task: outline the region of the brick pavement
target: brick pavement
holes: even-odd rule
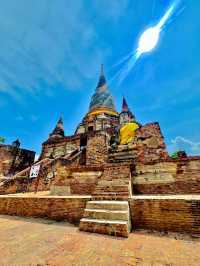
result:
[[[176,239],[173,237],[163,236],[141,232],[131,233],[128,239],[117,238],[102,235],[79,232],[77,227],[64,222],[57,222],[41,219],[14,217],[0,215],[0,266],[58,266],[87,266],[109,266],[113,265],[118,266],[128,266],[132,265],[141,266],[196,266],[200,265],[200,240]]]

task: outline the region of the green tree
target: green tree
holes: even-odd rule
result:
[[[1,136],[0,137],[0,143],[4,143],[5,142],[5,138]]]
[[[172,153],[170,157],[173,159],[177,159],[178,157],[178,151],[177,151],[173,153]]]

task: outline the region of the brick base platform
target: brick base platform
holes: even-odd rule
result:
[[[177,195],[159,196],[148,195],[144,196],[135,196],[129,199],[129,202],[133,229],[145,229],[161,231],[170,231],[174,232],[187,233],[200,236],[200,195]]]
[[[128,199],[129,205],[132,228],[135,229],[144,229],[162,231],[168,231],[186,233],[200,237],[200,195],[184,195],[162,196],[157,196],[149,195],[147,196],[134,196]],[[113,219],[117,219],[117,216],[123,218],[125,214],[122,212],[116,212],[112,209],[111,211],[97,211],[99,204],[91,207],[93,208],[86,208],[86,203],[90,207],[91,196],[50,196],[44,193],[39,195],[35,194],[4,195],[0,196],[0,214],[45,218],[57,220],[65,220],[75,224],[79,223],[81,218],[91,219],[91,215],[94,219],[104,220],[108,219],[111,215]],[[84,213],[85,208],[87,210],[85,214]]]
[[[84,210],[86,206],[86,202],[92,198],[89,196],[49,196],[47,195],[43,196],[32,193],[28,193],[26,194],[14,195],[0,196],[0,214],[14,215],[18,216],[31,217],[35,217],[46,218],[61,221],[67,221],[71,223],[78,224],[83,215]]]

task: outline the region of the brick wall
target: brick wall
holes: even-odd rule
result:
[[[0,177],[1,175],[3,176],[12,175],[19,171],[20,171],[31,165],[34,162],[35,152],[23,149],[18,148],[11,145],[2,145],[1,143],[0,148]]]
[[[109,180],[118,179],[129,179],[130,177],[131,170],[130,169],[130,164],[128,163],[109,163],[104,166],[104,171],[102,176],[101,179]]]
[[[200,157],[190,157],[184,159],[171,161],[159,162],[152,164],[145,164],[137,163],[135,172],[132,177],[133,181],[133,193],[136,194],[200,194]]]
[[[136,229],[144,229],[162,231],[168,231],[200,235],[200,196],[187,196],[136,196],[129,199],[130,210],[133,230]],[[32,197],[0,196],[0,214],[9,215],[13,215],[29,217],[36,217],[53,219],[58,220],[65,220],[75,224],[79,222],[83,215],[83,212],[86,206],[86,203],[91,197],[48,197]]]
[[[195,234],[200,235],[200,196],[193,197],[191,196],[136,196],[129,200],[130,207],[131,213],[132,225],[133,229],[145,229],[161,231],[168,231],[184,233]]]
[[[0,196],[0,214],[9,215],[23,216],[28,217],[34,217],[47,218],[57,220],[65,220],[75,224],[78,223],[83,215],[83,212],[87,201],[91,199],[88,197],[72,197],[38,197],[36,198],[32,197],[28,197]]]
[[[45,177],[40,177],[39,181],[37,178],[31,179],[30,179],[26,177],[21,177],[23,178],[17,178],[9,180],[4,181],[4,182],[0,187],[0,195],[10,194],[17,193],[30,192],[34,192],[35,190],[40,191],[50,190],[51,182],[46,182],[44,178]]]
[[[107,138],[105,134],[96,133],[94,136],[90,136],[88,139],[87,143],[86,158],[86,164],[89,165],[93,166],[94,165],[100,165],[104,164],[107,159],[107,149],[108,151],[107,142]]]
[[[66,160],[59,159],[42,166],[38,178],[29,179],[29,169],[23,175],[11,180],[7,180],[0,184],[0,194],[4,194],[24,192],[32,192],[36,190],[41,191],[49,190],[53,186],[70,186],[71,194],[86,195],[91,195],[98,181],[101,176],[103,171],[103,167],[79,166],[72,163],[68,164]]]
[[[80,140],[79,136],[70,136],[68,137],[64,137],[60,139],[52,140],[51,141],[49,140],[43,143],[42,148],[40,159],[49,158],[57,158],[62,156],[69,155],[70,153],[80,147]]]
[[[159,159],[164,159],[168,158],[168,154],[166,148],[166,147],[162,133],[160,128],[159,123],[155,122],[156,123],[150,123],[143,126],[136,130],[135,139],[133,143],[134,144],[136,145],[135,149],[133,149],[133,153],[134,151],[136,155],[136,160],[143,163],[155,161]]]
[[[59,162],[58,161],[57,166],[56,175],[54,180],[51,185],[58,186],[69,186],[71,194],[82,195],[91,195],[98,181],[102,174],[102,169],[83,166],[75,167],[70,167]]]

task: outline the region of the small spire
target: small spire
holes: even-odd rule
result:
[[[12,146],[15,147],[19,148],[20,146],[20,142],[18,138],[17,140],[16,140],[12,142]]]
[[[135,121],[135,116],[134,115],[130,110],[126,101],[125,97],[123,95],[122,105],[122,109],[121,114],[126,113],[127,113],[129,118],[128,121],[133,120]]]
[[[64,132],[63,119],[61,115],[60,117],[56,125],[56,126],[53,131],[49,136],[51,138],[64,137]]]
[[[56,126],[56,127],[60,126],[63,127],[63,118],[62,114],[61,114]]]
[[[128,105],[124,96],[123,95],[122,108],[122,112],[128,112],[129,110],[129,109]]]
[[[64,116],[62,111],[60,114],[60,119],[58,119],[63,121],[63,118]]]
[[[100,76],[104,76],[104,65],[102,63],[101,66]]]

